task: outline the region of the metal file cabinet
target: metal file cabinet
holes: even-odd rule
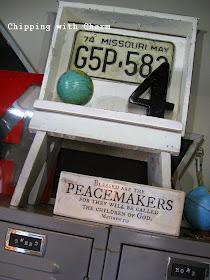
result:
[[[87,280],[85,279],[97,280],[101,279],[105,255],[108,234],[108,230],[105,226],[59,217],[48,216],[42,215],[32,212],[11,209],[4,207],[0,207],[0,280],[56,280]],[[39,248],[38,253],[43,252],[43,256],[36,256],[36,250],[30,250],[29,245],[36,245],[37,236],[44,236],[45,240],[45,246]],[[19,252],[24,245],[20,242],[27,242],[27,249],[29,254],[25,254],[10,250],[19,247]],[[17,237],[11,242],[12,235],[8,234],[8,230],[13,232],[13,237]],[[7,242],[10,245],[9,250],[5,248]]]
[[[190,269],[191,273],[195,267],[198,274],[201,268],[207,275],[210,262],[210,243],[200,242],[164,235],[128,229],[120,227],[114,227],[67,218],[52,215],[52,207],[46,205],[43,210],[43,207],[21,210],[14,209],[7,207],[0,207],[0,280],[55,280],[130,280],[181,280],[179,279],[203,280],[203,278],[182,278],[174,277],[177,268],[182,273],[183,269]],[[37,235],[45,238],[45,246],[37,252],[43,252],[42,256],[24,254],[6,249],[7,241],[11,239],[11,232],[17,233],[13,231],[16,230],[20,239],[16,240],[20,243],[22,238],[29,242],[30,234],[36,239]],[[14,239],[10,244],[9,249],[13,245],[17,247]],[[26,238],[25,233],[29,234]]]
[[[210,243],[200,242],[175,237],[144,232],[113,227],[110,233],[104,270],[103,276],[103,280],[113,279],[120,280],[182,280],[186,279],[197,280],[209,280],[210,250]]]

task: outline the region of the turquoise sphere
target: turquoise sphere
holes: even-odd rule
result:
[[[59,97],[63,102],[68,103],[79,105],[83,105],[87,103],[91,98],[93,93],[93,83],[91,79],[85,72],[78,70],[70,70],[61,75],[57,83],[57,93]]]
[[[197,187],[188,193],[185,200],[184,211],[184,215],[187,221],[195,228],[205,231],[210,231],[210,187]]]

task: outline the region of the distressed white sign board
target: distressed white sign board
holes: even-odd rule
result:
[[[54,209],[54,214],[97,222],[120,226],[178,236],[179,234],[185,196],[184,192],[136,184],[120,181],[89,176],[66,172],[61,172]]]

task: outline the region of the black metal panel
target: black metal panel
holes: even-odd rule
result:
[[[3,36],[1,32],[0,33],[0,70],[17,71],[24,72],[28,72],[20,60],[11,47],[7,42]]]
[[[65,171],[88,175],[119,180],[136,183],[143,184],[147,184],[147,163],[135,160],[125,159],[110,156],[106,155],[102,155],[86,152],[74,151],[76,150],[61,149],[58,159],[57,167],[55,175],[53,192],[52,197],[55,197],[59,179],[60,173],[61,171]]]

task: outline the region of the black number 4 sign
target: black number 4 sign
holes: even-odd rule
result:
[[[169,76],[169,63],[165,62],[166,63],[163,63],[147,77],[139,87],[132,93],[129,99],[130,103],[148,107],[147,114],[148,116],[152,116],[157,117],[164,118],[164,114],[165,110],[172,111],[173,111],[174,106],[175,105],[166,101],[167,92]],[[144,99],[139,97],[149,88],[151,88],[151,95],[150,100]]]

